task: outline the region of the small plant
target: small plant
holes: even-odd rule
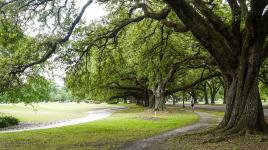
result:
[[[2,128],[14,125],[18,125],[19,124],[19,120],[16,118],[12,116],[8,116],[3,114],[0,114],[0,128]]]

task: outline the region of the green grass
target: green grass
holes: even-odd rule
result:
[[[224,112],[223,111],[213,110],[199,108],[197,109],[196,110],[196,111],[208,113],[215,116],[219,117],[223,117],[224,116]]]
[[[164,112],[158,112],[155,119],[153,111],[133,105],[129,105],[130,109],[117,112],[105,119],[89,123],[78,125],[59,128],[15,133],[0,133],[0,149],[47,149],[51,150],[56,149],[111,149],[116,147],[123,143],[145,138],[171,129],[181,127],[192,123],[198,120],[198,116],[192,113],[186,112],[178,108],[171,108]]]
[[[31,105],[33,106],[29,105],[25,106],[25,105],[21,103],[19,104],[0,104],[0,112],[6,114],[11,115],[19,119],[20,121],[25,122],[47,122],[59,120],[76,118],[83,117],[85,112],[89,111],[95,108],[99,108],[114,107],[114,105],[99,104],[75,103],[38,103]]]

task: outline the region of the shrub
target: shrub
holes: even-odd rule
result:
[[[18,125],[19,124],[19,120],[16,118],[12,116],[9,116],[2,114],[0,116],[0,128],[2,128],[14,125]]]

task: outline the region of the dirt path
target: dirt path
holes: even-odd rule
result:
[[[196,112],[197,115],[199,115],[200,119],[197,123],[187,126],[166,132],[162,134],[158,135],[145,139],[126,144],[121,147],[120,150],[145,150],[150,149],[151,146],[155,144],[153,143],[158,143],[162,142],[167,139],[170,138],[177,136],[180,134],[187,133],[185,132],[192,131],[202,129],[209,127],[210,127],[215,119],[215,116],[213,116],[207,113],[200,112]]]
[[[63,120],[54,122],[44,123],[22,123],[16,126],[12,126],[8,128],[5,128],[1,129],[0,133],[14,132],[18,132],[34,130],[45,129],[61,127],[72,125],[80,124],[83,123],[90,122],[102,119],[108,117],[112,114],[112,112],[123,109],[127,109],[123,107],[116,107],[114,108],[109,108],[97,109],[84,113],[87,115],[84,117],[75,119]]]

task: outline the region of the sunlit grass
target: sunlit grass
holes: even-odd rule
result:
[[[115,107],[112,105],[101,104],[75,103],[35,103],[31,105],[26,105],[21,103],[19,104],[0,104],[0,112],[3,113],[11,115],[19,119],[23,122],[47,122],[59,120],[76,118],[83,117],[85,112],[89,111],[96,108],[100,108]]]
[[[130,105],[130,109],[117,112],[105,119],[89,123],[78,125],[59,128],[24,132],[18,133],[10,133],[0,134],[0,149],[10,149],[14,148],[19,149],[110,149],[119,146],[123,143],[145,138],[171,129],[176,128],[190,124],[198,120],[197,115],[182,110],[178,108],[167,109],[168,111],[157,113],[157,116],[150,110],[141,107]]]

